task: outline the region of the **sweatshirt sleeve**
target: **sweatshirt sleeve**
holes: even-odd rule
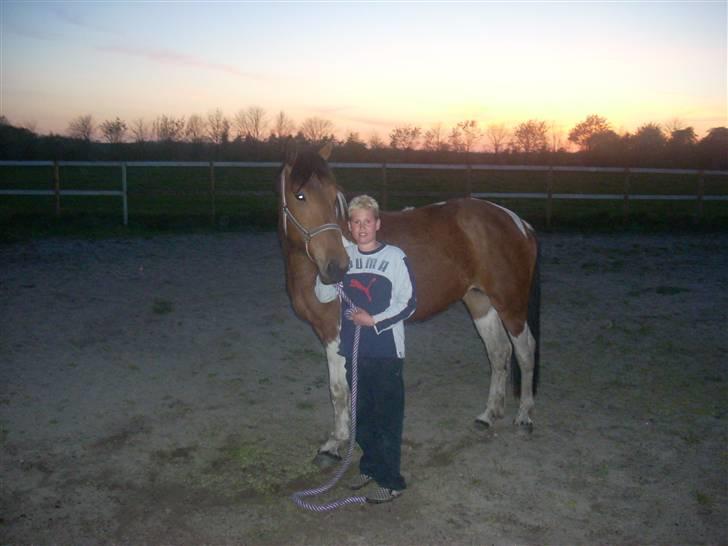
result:
[[[375,323],[374,328],[377,334],[379,334],[391,328],[396,324],[409,318],[414,312],[416,308],[416,300],[414,279],[406,256],[403,256],[393,277],[392,296],[390,306],[382,312],[373,316]]]
[[[322,303],[327,303],[333,301],[337,296],[336,286],[332,284],[331,285],[327,285],[323,283],[318,275],[316,277],[315,289],[315,293],[318,299]]]

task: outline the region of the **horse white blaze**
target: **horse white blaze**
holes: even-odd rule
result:
[[[326,354],[328,363],[330,392],[334,413],[334,429],[329,438],[318,451],[340,456],[339,448],[345,445],[349,438],[350,418],[350,390],[346,379],[345,358],[338,354],[340,339],[338,338],[326,345]]]
[[[514,346],[516,358],[521,370],[521,389],[520,404],[518,413],[515,419],[515,424],[520,425],[531,425],[532,421],[530,417],[530,412],[534,405],[533,390],[533,382],[535,362],[534,358],[536,342],[527,323],[524,329],[518,336],[513,336],[509,334]]]
[[[491,376],[489,394],[485,411],[475,419],[490,426],[498,419],[503,417],[505,409],[505,396],[508,366],[510,361],[512,348],[508,335],[495,309],[491,307],[484,316],[474,320],[475,326],[485,345],[491,367]]]

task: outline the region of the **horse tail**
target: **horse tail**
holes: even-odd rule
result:
[[[535,341],[533,383],[533,395],[536,395],[539,382],[540,340],[540,309],[541,293],[540,270],[541,253],[540,246],[537,241],[537,254],[531,283],[528,306],[527,321],[528,326]],[[513,351],[511,358],[511,372],[513,389],[515,397],[520,397],[521,375],[521,371]]]

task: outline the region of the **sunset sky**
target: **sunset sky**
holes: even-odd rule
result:
[[[0,112],[16,125],[32,125],[39,133],[65,133],[71,118],[90,113],[97,123],[118,117],[128,122],[140,118],[150,121],[160,115],[176,116],[203,115],[219,107],[230,119],[241,109],[260,105],[271,118],[281,110],[298,123],[314,115],[331,121],[339,138],[354,130],[365,140],[375,133],[386,142],[394,125],[412,124],[427,129],[440,122],[446,129],[463,120],[476,119],[482,128],[494,122],[512,126],[533,118],[553,123],[565,132],[592,112],[606,117],[617,132],[632,131],[646,122],[665,123],[676,118],[695,128],[701,138],[710,127],[728,125],[728,17],[727,2],[499,2],[453,3],[233,2],[29,1],[1,0],[0,17]]]

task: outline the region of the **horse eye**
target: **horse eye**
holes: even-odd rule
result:
[[[305,195],[301,192],[295,194],[296,199],[300,201],[305,201]]]

